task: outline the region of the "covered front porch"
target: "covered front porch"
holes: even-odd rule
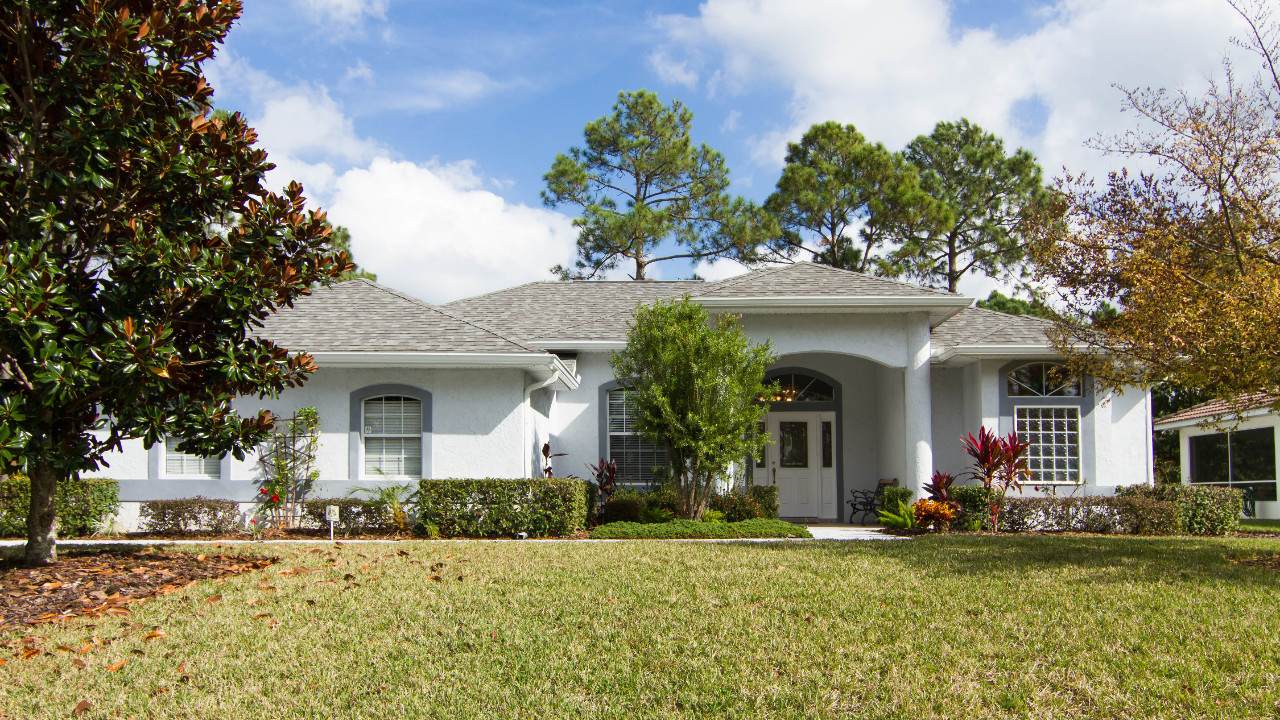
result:
[[[779,383],[777,392],[765,401],[768,406],[763,428],[771,440],[762,458],[755,461],[747,474],[748,483],[778,486],[781,517],[803,521],[848,522],[851,491],[875,489],[880,480],[893,480],[917,493],[932,473],[930,391],[908,390],[907,368],[889,366],[855,355],[827,352],[805,352],[781,356],[768,373],[769,380]],[[925,451],[922,458],[917,452],[922,446]]]

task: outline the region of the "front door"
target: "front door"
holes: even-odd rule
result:
[[[766,477],[755,479],[756,484],[773,483],[779,487],[779,514],[783,517],[808,518],[827,517],[834,506],[834,414],[830,412],[774,412],[767,415],[766,428],[773,442],[766,452]]]

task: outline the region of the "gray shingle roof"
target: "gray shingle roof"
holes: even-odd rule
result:
[[[1013,315],[971,306],[942,323],[933,330],[932,336],[934,349],[952,347],[963,344],[1045,344],[1049,343],[1046,331],[1052,323],[1045,319],[1024,315]]]
[[[531,283],[445,304],[443,308],[462,316],[481,319],[487,325],[509,335],[525,338],[534,343],[548,339],[610,340],[624,337],[637,305],[679,296],[685,293],[694,294],[707,284],[700,281],[547,281]]]
[[[790,297],[823,296],[881,297],[924,297],[955,298],[959,295],[943,290],[926,288],[911,284],[807,262],[764,268],[742,275],[706,285],[700,296],[721,298],[740,297]]]
[[[542,352],[536,347],[511,338],[473,320],[364,279],[358,279],[315,289],[310,295],[297,298],[293,308],[284,308],[264,321],[264,327],[256,333],[292,351],[321,352],[485,352],[489,353]]]

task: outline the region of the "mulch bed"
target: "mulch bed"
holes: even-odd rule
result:
[[[257,537],[247,532],[217,533],[202,532],[174,533],[131,532],[121,535],[119,539],[162,542],[172,540],[207,540],[211,542],[230,540],[244,541],[257,539],[262,541],[315,539],[327,541],[329,537],[328,529],[299,528],[297,529],[267,529],[260,532]],[[408,532],[372,532],[343,534],[340,530],[334,534],[335,540],[416,540],[425,539]]]
[[[234,576],[256,571],[274,564],[278,558],[157,552],[150,549],[139,552],[124,550],[89,552],[63,549],[56,564],[34,569],[21,567],[21,560],[0,560],[0,633],[22,627],[69,621],[79,617],[100,618],[107,616],[126,618],[133,614],[127,606],[178,591],[204,580]]]

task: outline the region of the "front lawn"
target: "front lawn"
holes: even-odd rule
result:
[[[1280,713],[1280,628],[1277,573],[1227,560],[1280,552],[1275,540],[1040,536],[928,536],[905,542],[725,544],[657,543],[428,543],[307,548],[293,545],[252,546],[282,560],[262,573],[203,583],[135,607],[133,616],[0,636],[12,649],[0,653],[0,710],[14,718],[68,718],[81,700],[89,705],[79,718],[695,718],[991,718],[1264,718]]]

